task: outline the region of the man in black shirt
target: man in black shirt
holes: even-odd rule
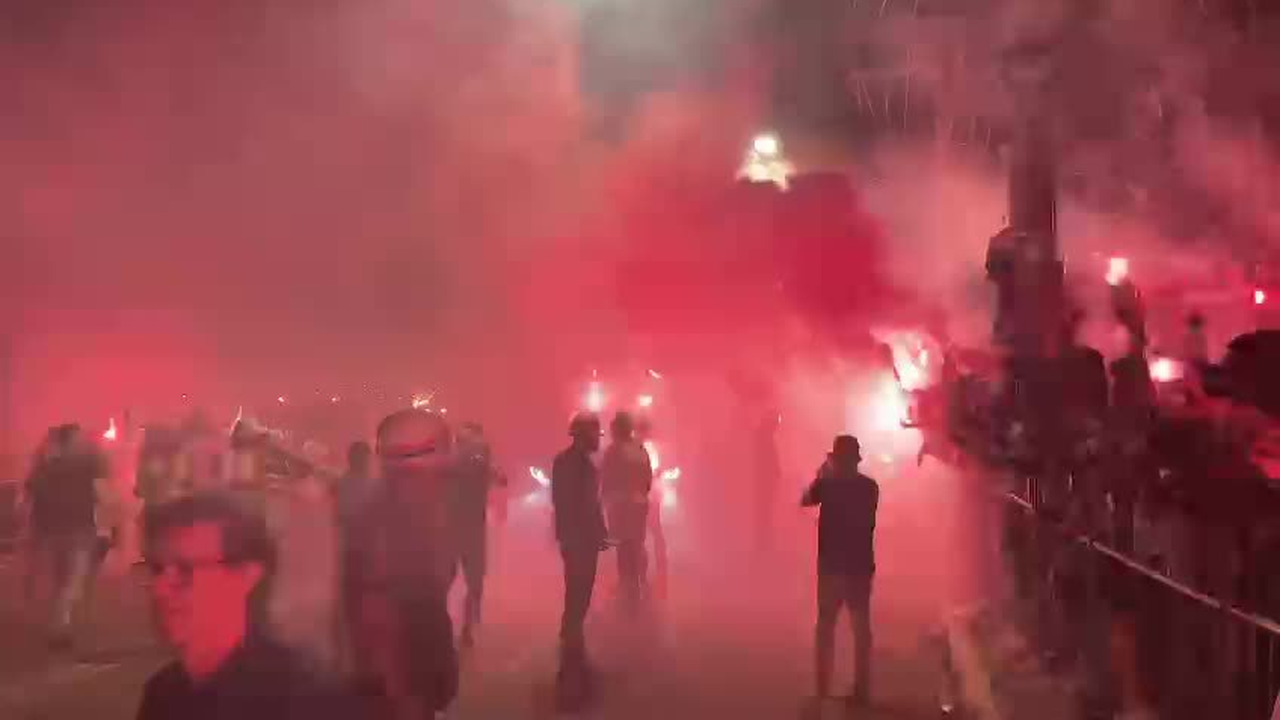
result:
[[[584,624],[590,607],[598,566],[598,555],[607,545],[607,530],[601,505],[598,473],[591,456],[600,449],[602,432],[599,418],[592,414],[579,414],[570,425],[571,446],[556,457],[553,466],[551,484],[556,536],[564,563],[565,596],[561,627],[560,702],[567,708],[581,704],[586,698],[591,675],[586,655]]]
[[[856,678],[851,703],[862,707],[869,703],[871,672],[871,643],[870,604],[873,574],[875,570],[873,539],[880,490],[876,482],[858,471],[861,455],[857,438],[843,434],[835,439],[833,450],[802,498],[803,507],[820,506],[818,562],[818,615],[815,646],[816,693],[819,700],[829,696],[834,650],[834,629],[841,607],[848,607],[855,637]]]
[[[166,504],[149,507],[144,520],[146,564],[151,579],[149,588],[157,629],[178,657],[147,681],[138,715],[138,720],[298,720],[355,718],[353,701],[310,673],[293,653],[267,639],[261,628],[265,588],[275,564],[275,548],[264,520],[225,495],[191,495]]]

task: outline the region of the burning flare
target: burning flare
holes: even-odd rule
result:
[[[1181,379],[1185,373],[1181,363],[1173,359],[1164,357],[1160,357],[1154,359],[1150,364],[1150,374],[1153,380],[1163,383],[1172,382]]]
[[[1128,259],[1123,257],[1111,257],[1108,262],[1108,269],[1105,278],[1107,283],[1112,286],[1116,286],[1127,280],[1130,270],[1130,264]]]
[[[606,399],[603,388],[600,382],[593,380],[589,385],[583,400],[583,404],[584,408],[591,412],[596,413],[603,411],[606,403]]]
[[[109,418],[109,427],[104,432],[102,436],[105,441],[115,441],[118,437],[118,433],[114,418]]]

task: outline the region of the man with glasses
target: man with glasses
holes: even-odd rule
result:
[[[177,660],[159,671],[146,684],[138,716],[139,720],[176,720],[333,719],[353,717],[356,709],[349,700],[308,670],[295,654],[267,638],[263,628],[266,589],[275,566],[276,550],[264,519],[222,494],[198,494],[148,509],[144,522],[145,557],[153,615],[160,634],[177,655]]]
[[[382,477],[373,494],[344,529],[344,588],[355,669],[365,696],[381,708],[374,716],[430,718],[444,712],[457,695],[459,669],[446,596],[457,558],[447,514],[454,468],[453,436],[450,427],[440,415],[417,409],[393,413],[378,426],[376,451],[382,467]]]

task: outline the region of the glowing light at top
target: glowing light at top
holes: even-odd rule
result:
[[[411,400],[411,405],[413,409],[421,409],[430,407],[432,396],[428,395],[427,396],[413,395]]]
[[[1118,285],[1127,280],[1130,270],[1130,264],[1128,259],[1123,257],[1111,257],[1108,262],[1108,269],[1105,278],[1108,284],[1114,286]]]
[[[784,157],[781,139],[775,133],[762,133],[753,138],[737,176],[755,182],[772,182],[783,190],[787,189],[790,177],[795,171],[794,166]]]
[[[757,135],[752,141],[752,148],[754,152],[763,157],[775,157],[780,154],[781,148],[780,140],[776,134],[767,132]]]
[[[110,418],[108,427],[104,432],[102,436],[104,440],[110,441],[114,441],[118,438],[118,433],[114,418]]]
[[[656,380],[662,380],[664,376],[657,371],[652,369],[648,369],[647,373],[650,377]]]
[[[283,396],[278,396],[277,401],[280,404],[285,404],[286,400],[285,396],[281,395]]]
[[[1264,290],[1260,289],[1255,289],[1253,297],[1254,297],[1254,304],[1259,306],[1265,304],[1267,300],[1267,294]]]
[[[335,395],[331,397],[331,403],[336,404],[340,402],[340,397]]]
[[[678,480],[681,476],[683,471],[678,467],[663,470],[659,477],[660,480],[665,483],[671,483]]]
[[[529,474],[541,487],[549,487],[551,483],[550,480],[543,470],[537,467],[529,467]]]
[[[583,405],[588,411],[596,413],[603,411],[606,403],[606,398],[603,387],[598,381],[594,381],[589,384],[585,395],[583,399]]]
[[[651,395],[642,395],[637,398],[637,405],[642,408],[649,408],[653,406],[654,402],[654,397]]]

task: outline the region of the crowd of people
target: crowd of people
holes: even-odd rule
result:
[[[469,422],[454,428],[442,415],[419,408],[389,414],[376,428],[374,443],[356,442],[349,448],[346,471],[330,484],[339,543],[337,604],[333,633],[340,661],[324,671],[305,653],[279,640],[267,609],[279,563],[277,538],[261,507],[241,485],[168,482],[143,450],[137,471],[139,558],[157,631],[174,656],[144,687],[139,720],[247,718],[375,718],[424,720],[445,714],[459,695],[460,655],[473,645],[481,624],[487,562],[486,529],[490,513],[505,513],[507,478],[497,466],[481,425]],[[647,547],[654,469],[632,416],[620,411],[609,424],[609,446],[602,448],[603,422],[593,413],[578,414],[569,425],[570,445],[556,456],[550,480],[555,534],[562,561],[564,590],[555,704],[566,711],[590,706],[599,691],[586,632],[602,552],[616,553],[620,618],[639,626],[653,618]],[[31,558],[28,592],[42,574],[55,581],[51,638],[60,647],[71,643],[72,618],[105,555],[129,520],[110,515],[107,454],[76,426],[52,428],[26,482]],[[850,706],[864,707],[870,698],[871,646],[870,603],[878,485],[857,471],[861,453],[854,437],[841,436],[804,495],[802,505],[820,507],[815,687],[819,700],[830,697],[834,624],[842,607],[850,611],[855,632],[857,676]],[[449,610],[448,595],[460,577],[467,587],[457,634]],[[241,448],[247,443],[244,428],[229,444]]]

